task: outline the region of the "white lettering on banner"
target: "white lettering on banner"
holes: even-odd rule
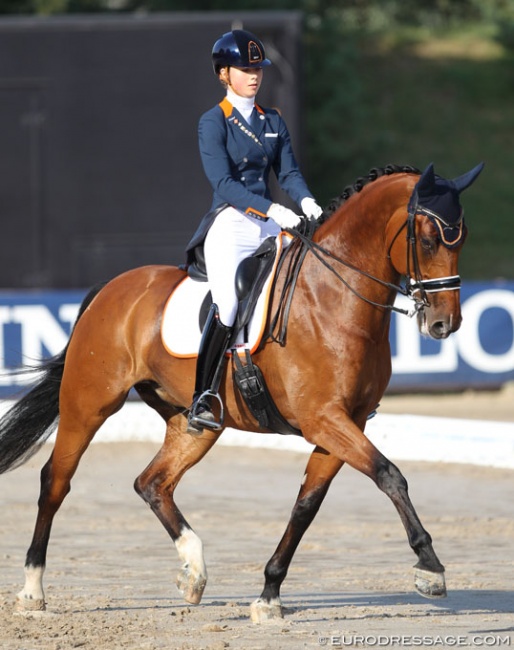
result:
[[[469,366],[486,373],[495,373],[508,372],[514,370],[514,336],[509,350],[502,354],[490,354],[484,349],[480,340],[479,330],[480,320],[486,309],[496,308],[504,310],[509,316],[514,326],[514,292],[496,289],[483,291],[475,294],[466,300],[462,307],[463,323],[460,330],[456,335],[458,339],[459,352],[462,358]]]
[[[70,334],[62,328],[60,323],[45,305],[19,305],[11,307],[0,306],[0,325],[3,333],[3,326],[11,323],[20,325],[21,335],[21,352],[23,363],[32,364],[46,356],[45,349],[52,356],[58,354],[66,345]],[[5,352],[4,333],[0,338],[0,385],[6,386],[10,385],[31,383],[34,378],[30,375],[11,375],[9,371],[5,366]],[[59,308],[59,317],[62,322],[72,325],[75,321],[79,310],[79,304],[62,304]]]
[[[458,356],[456,342],[451,337],[440,342],[440,351],[436,354],[421,354],[421,338],[416,317],[410,318],[396,315],[396,353],[392,360],[392,367],[393,373],[428,373],[443,372],[450,373],[456,371],[458,367]],[[402,308],[410,308],[411,303],[406,297],[399,297],[395,304]]]
[[[59,309],[59,317],[62,322],[69,323],[70,327],[70,333],[73,326],[77,319],[80,308],[80,304],[62,304]]]
[[[66,346],[69,336],[63,329],[48,309],[42,305],[24,305],[12,307],[12,322],[21,324],[22,348],[23,354],[30,362],[41,359],[43,355],[43,345],[52,356],[58,353]]]

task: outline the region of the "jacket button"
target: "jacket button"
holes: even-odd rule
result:
[[[263,180],[263,177],[259,177],[258,180],[260,182],[264,181]]]
[[[246,157],[244,157],[243,160],[244,163],[247,163],[248,162],[248,158]]]
[[[244,176],[242,176],[241,179],[241,181],[245,181],[246,180]]]

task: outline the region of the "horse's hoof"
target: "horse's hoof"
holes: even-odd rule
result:
[[[444,573],[438,573],[416,568],[415,571],[415,587],[419,594],[427,598],[443,598],[447,596]]]
[[[204,590],[208,579],[204,576],[194,576],[187,567],[184,567],[177,576],[176,584],[184,599],[187,603],[195,605],[199,604],[202,598]]]
[[[14,609],[14,613],[20,615],[24,615],[30,613],[42,612],[46,610],[46,604],[44,599],[33,599],[21,597],[18,596],[16,599]]]
[[[251,622],[258,624],[271,620],[283,619],[283,608],[280,599],[274,599],[270,601],[266,601],[260,598],[251,604],[250,609]]]

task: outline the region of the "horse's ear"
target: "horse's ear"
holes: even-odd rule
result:
[[[423,196],[429,196],[433,194],[435,185],[435,179],[434,166],[431,162],[425,169],[422,173],[418,182],[417,187],[418,195]]]
[[[472,184],[476,179],[481,172],[485,164],[486,163],[482,162],[468,172],[452,180],[452,182],[457,191],[460,193]]]

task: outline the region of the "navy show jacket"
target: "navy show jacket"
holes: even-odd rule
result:
[[[312,196],[300,171],[294,155],[287,126],[277,110],[255,106],[258,116],[250,126],[225,97],[222,102],[202,115],[198,127],[200,153],[205,173],[213,189],[213,200],[210,211],[205,215],[187,247],[188,252],[202,243],[219,210],[230,205],[254,218],[267,219],[266,214],[272,203],[269,187],[269,176],[272,169],[275,173],[280,186],[299,206],[303,198]]]

